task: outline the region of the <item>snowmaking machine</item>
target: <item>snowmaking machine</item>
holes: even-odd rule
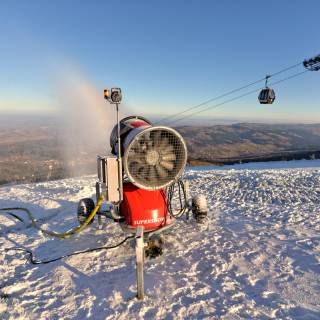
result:
[[[110,140],[111,153],[107,155],[97,155],[97,162],[98,180],[96,184],[96,195],[97,201],[103,197],[107,203],[106,210],[99,209],[97,215],[99,220],[103,216],[112,219],[119,224],[125,232],[135,235],[136,241],[137,269],[138,296],[143,297],[143,273],[139,267],[142,263],[146,252],[151,258],[162,252],[162,240],[157,239],[157,235],[173,226],[177,218],[192,211],[195,221],[201,221],[207,216],[207,204],[204,196],[199,196],[189,199],[189,190],[187,182],[181,180],[187,161],[187,148],[184,139],[175,129],[164,126],[154,125],[144,117],[138,116],[129,116],[119,121],[119,106],[122,96],[120,87],[104,91],[105,99],[116,106],[117,122],[111,133]],[[95,207],[94,199],[89,198],[81,199],[78,206],[78,219],[81,224],[86,220]],[[180,206],[177,210],[172,203],[176,192],[178,194]]]

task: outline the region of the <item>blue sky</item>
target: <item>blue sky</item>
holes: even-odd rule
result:
[[[261,1],[257,0],[229,1],[174,1],[83,1],[59,0],[25,1],[5,0],[0,2],[0,113],[20,113],[41,114],[55,111],[58,107],[58,84],[63,84],[66,73],[73,72],[99,91],[108,86],[120,86],[123,90],[125,103],[133,112],[144,115],[169,115],[253,81],[312,56],[320,53],[320,44],[317,38],[319,23],[320,2],[309,0],[304,1],[284,0]],[[277,101],[271,106],[258,105],[256,94],[201,114],[208,119],[222,119],[226,118],[264,121],[299,122],[320,122],[319,93],[320,71],[308,73],[275,87]],[[277,80],[304,69],[299,67],[273,79]]]

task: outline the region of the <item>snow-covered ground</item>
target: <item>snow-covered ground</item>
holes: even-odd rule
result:
[[[199,226],[192,220],[180,220],[171,232],[167,232],[164,255],[155,259],[146,261],[145,270],[146,299],[142,302],[135,299],[135,263],[133,243],[128,242],[116,250],[95,252],[69,258],[49,264],[33,266],[27,263],[24,254],[15,252],[0,253],[0,319],[219,319],[320,319],[320,169],[312,168],[295,169],[235,170],[202,170],[188,169],[185,176],[190,180],[192,193],[206,193],[209,205],[209,222]],[[25,206],[32,210],[43,227],[63,231],[77,225],[75,210],[79,199],[93,195],[95,176],[26,185],[0,187],[0,207],[15,206]],[[114,244],[125,237],[118,224],[108,222],[103,230],[98,230],[96,222],[81,233],[66,240],[61,240],[45,237],[27,223],[20,222],[7,215],[0,215],[0,248],[17,247],[32,249],[38,259],[49,259],[71,252],[97,246]],[[19,213],[26,221],[28,217]]]

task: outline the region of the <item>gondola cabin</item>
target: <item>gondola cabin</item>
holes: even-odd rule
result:
[[[271,104],[273,103],[275,99],[275,95],[274,90],[268,87],[262,89],[260,93],[258,98],[261,105],[262,104]]]

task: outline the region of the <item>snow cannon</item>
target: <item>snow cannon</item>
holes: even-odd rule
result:
[[[142,226],[147,230],[161,227],[173,222],[168,213],[167,201],[165,188],[179,179],[184,171],[187,159],[187,149],[184,140],[178,132],[171,128],[160,126],[152,126],[151,122],[142,117],[134,116],[124,119],[120,121],[120,137],[122,142],[121,147],[124,174],[127,179],[123,184],[123,200],[120,206],[120,211],[124,216],[127,226],[133,228],[138,226]],[[117,145],[118,141],[116,138],[117,127],[115,127],[111,135],[111,144],[112,152],[117,155]]]
[[[102,226],[102,217],[109,218],[120,224],[124,232],[131,234],[136,240],[137,277],[138,297],[143,298],[143,270],[142,266],[145,255],[152,258],[162,253],[163,238],[159,235],[174,225],[177,219],[185,214],[188,221],[190,210],[198,223],[203,221],[207,211],[206,201],[205,197],[195,197],[189,200],[189,189],[187,181],[182,180],[187,161],[187,148],[184,140],[177,130],[166,126],[154,125],[148,120],[141,116],[128,116],[119,121],[119,107],[122,97],[121,88],[114,88],[104,90],[104,98],[116,107],[117,121],[110,135],[110,144],[111,150],[109,154],[97,156],[98,181],[96,183],[96,197],[99,204],[104,199],[107,205],[103,207],[99,206],[98,211],[94,213],[95,203],[93,199],[87,198],[80,200],[77,213],[79,222],[83,224],[93,221],[94,214],[98,217],[99,226]]]
[[[97,215],[106,217],[120,223],[124,230],[135,233],[138,226],[143,227],[144,232],[151,232],[172,225],[176,218],[181,216],[189,210],[193,212],[198,222],[206,215],[206,201],[205,197],[200,198],[188,199],[188,188],[186,183],[181,179],[187,162],[187,149],[185,141],[178,131],[166,126],[153,125],[150,121],[141,116],[132,116],[126,117],[119,121],[119,107],[122,97],[121,88],[113,88],[104,90],[104,96],[111,104],[116,105],[117,122],[110,135],[110,143],[111,153],[105,156],[97,155],[98,180],[96,184],[96,197],[98,201],[102,194],[108,205],[106,210],[99,209]],[[93,199],[85,198],[80,201],[78,207],[78,219],[81,224],[86,220],[95,206]],[[172,205],[173,195],[176,191],[177,187],[181,206],[176,210]]]
[[[183,138],[177,131],[171,128],[162,126],[153,126],[151,122],[142,117],[136,116],[132,116],[122,119],[120,123],[121,152],[123,156],[122,160],[124,169],[124,173],[131,183],[137,187],[146,190],[161,190],[179,179],[184,171],[187,159],[187,149]],[[118,142],[117,135],[117,126],[115,126],[111,134],[110,144],[114,155],[118,156],[117,147]]]
[[[110,139],[110,143],[112,156],[121,159],[121,164],[122,170],[115,182],[122,181],[122,185],[119,189],[121,194],[115,199],[110,198],[110,187],[105,182],[110,181],[111,177],[105,176],[104,172],[106,172],[105,166],[110,162],[110,158],[98,157],[99,185],[105,194],[107,200],[115,202],[120,202],[118,212],[125,223],[125,227],[133,229],[141,225],[146,230],[153,230],[164,226],[173,222],[172,216],[170,217],[166,192],[166,188],[180,179],[186,165],[187,157],[187,149],[183,138],[177,131],[171,128],[163,126],[153,126],[151,122],[143,117],[137,116],[131,116],[123,119],[113,128]]]

